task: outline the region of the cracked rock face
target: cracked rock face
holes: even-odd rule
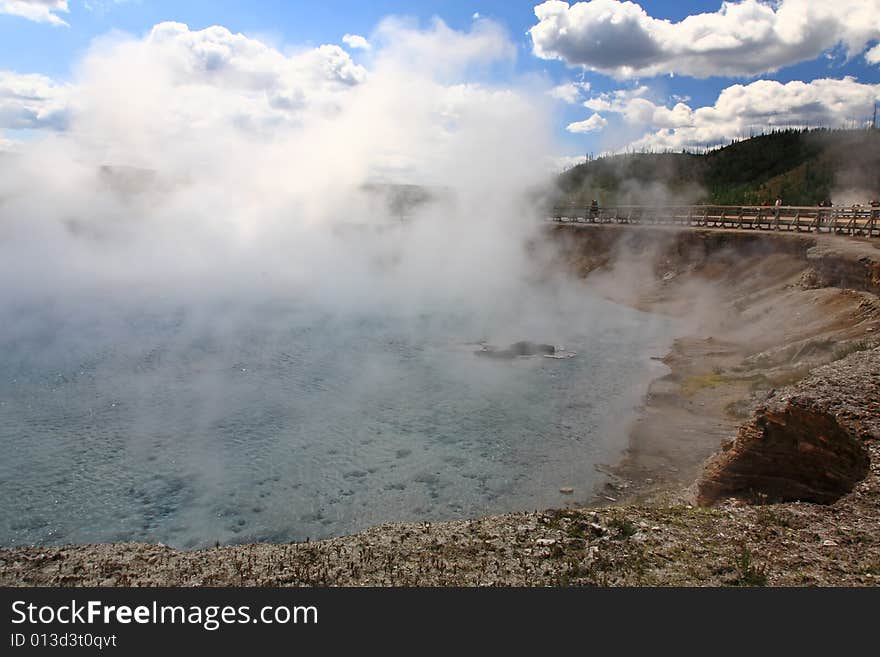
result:
[[[722,497],[739,497],[770,502],[801,501],[831,503],[850,491],[854,485],[869,473],[869,455],[862,441],[841,425],[834,415],[814,407],[808,397],[795,399],[757,410],[751,422],[741,427],[734,443],[708,466],[698,485],[698,503],[710,504]]]
[[[868,474],[870,463],[865,441],[880,439],[880,347],[854,354],[818,369],[808,379],[770,398],[765,405],[755,410],[750,421],[741,427],[735,440],[709,461],[697,485],[697,501],[706,506],[726,497],[737,497],[752,501],[780,502],[797,501],[832,503],[848,492]]]
[[[876,257],[865,255],[858,257],[847,257],[826,246],[810,248],[807,254],[807,259],[814,271],[819,285],[824,286],[832,286],[865,291],[880,295],[880,254]]]

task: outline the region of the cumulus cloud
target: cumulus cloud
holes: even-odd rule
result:
[[[366,38],[361,35],[346,33],[342,38],[343,43],[344,43],[352,49],[358,49],[369,50],[371,49],[371,45]]]
[[[114,37],[99,41],[78,67],[78,78],[71,92],[71,112],[76,115],[76,129],[97,136],[112,133],[116,143],[126,142],[123,149],[136,150],[132,143],[139,140],[160,140],[210,129],[224,130],[231,125],[247,133],[268,135],[283,126],[300,125],[308,113],[331,114],[339,110],[346,94],[366,80],[366,69],[354,63],[348,53],[337,45],[323,45],[287,55],[261,41],[215,26],[196,31],[181,23],[166,22],[156,25],[144,38]]]
[[[583,105],[589,109],[596,111],[609,111],[617,113],[622,113],[632,99],[640,97],[644,95],[650,90],[644,84],[634,88],[617,90],[602,93],[585,101]]]
[[[379,25],[374,36],[382,45],[386,58],[391,58],[413,70],[431,70],[434,74],[457,73],[464,67],[483,66],[497,61],[512,60],[516,55],[516,48],[501,25],[487,19],[481,19],[474,22],[469,32],[455,31],[438,18],[434,18],[429,29],[419,30],[410,20],[392,17],[383,20]]]
[[[188,138],[199,133],[228,135],[227,128],[269,140],[288,129],[322,129],[324,123],[364,97],[356,93],[372,75],[339,46],[329,45],[283,52],[260,41],[217,25],[196,31],[181,23],[165,22],[155,26],[141,39],[119,34],[99,39],[77,67],[77,79],[72,85],[59,85],[40,75],[22,76],[6,72],[0,80],[0,129],[61,128],[74,116],[72,129],[95,142],[109,142],[120,154],[115,159],[137,159],[150,150],[141,145]],[[375,96],[395,97],[414,109],[419,104],[406,78],[422,81],[442,78],[449,83],[426,91],[437,124],[431,134],[435,142],[464,125],[480,106],[483,114],[505,114],[504,102],[514,114],[523,108],[522,98],[508,90],[458,82],[466,70],[515,56],[515,48],[500,25],[481,20],[468,32],[455,31],[437,19],[426,29],[400,19],[383,20],[376,32],[381,47],[374,58],[374,71],[380,73],[373,87]],[[414,167],[415,155],[390,155],[391,145],[384,145],[375,152],[384,153],[395,171]],[[403,111],[395,110],[393,118],[401,129],[407,125]]]
[[[628,90],[605,95],[583,103],[588,107],[618,114],[629,124],[653,129],[629,147],[662,150],[699,149],[720,145],[734,139],[776,128],[799,127],[862,125],[869,119],[874,102],[880,100],[880,84],[862,84],[851,76],[840,79],[823,78],[807,82],[795,81],[784,83],[768,80],[760,80],[746,85],[736,84],[723,90],[713,105],[694,109],[682,101],[671,107],[648,101],[640,87],[638,95]]]
[[[57,84],[45,76],[34,74],[18,74],[8,71],[0,71],[0,131],[48,128],[55,129],[62,129],[66,126],[68,118],[68,103],[71,90],[69,86]]]
[[[201,82],[220,82],[240,88],[266,88],[274,85],[282,86],[286,83],[306,77],[312,82],[323,80],[331,83],[356,84],[364,80],[365,72],[363,68],[354,64],[348,54],[336,45],[325,45],[288,57],[260,41],[241,34],[234,34],[224,27],[216,26],[193,32],[184,23],[166,22],[153,27],[145,42],[146,46],[165,61],[169,68],[180,78],[194,79]]]
[[[58,12],[69,12],[67,0],[0,0],[0,14],[6,14],[18,16],[37,22],[45,22],[55,25],[68,26],[66,22],[57,15]]]
[[[558,85],[549,90],[548,94],[557,99],[570,104],[575,104],[580,100],[582,93],[590,90],[590,84],[586,82],[575,83],[575,81]]]
[[[639,4],[617,0],[594,0],[572,4],[556,0],[550,0],[534,7],[538,23],[530,29],[534,54],[541,58],[562,60],[570,66],[580,66],[621,78],[671,73],[702,77],[717,75],[749,76],[777,70],[783,67],[815,58],[828,49],[842,46],[850,57],[859,54],[880,37],[880,0],[836,0],[832,2],[816,2],[812,0],[779,0],[773,3],[750,0],[723,3],[717,12],[690,15],[678,23],[652,17]],[[880,46],[867,52],[866,59],[873,64],[880,60]]]
[[[571,123],[566,127],[566,130],[573,133],[587,133],[599,131],[606,127],[608,123],[607,120],[597,113],[595,113],[587,119],[583,121]]]

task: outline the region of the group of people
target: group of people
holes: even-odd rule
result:
[[[873,209],[877,209],[880,208],[880,200],[874,199],[865,205],[861,205],[855,202],[852,206],[853,209],[864,207],[869,207]],[[820,203],[819,204],[820,207],[832,207],[831,199],[827,199]]]
[[[762,205],[766,207],[773,206],[779,207],[783,205],[781,196],[777,195],[774,203],[768,199]],[[832,200],[828,197],[826,197],[817,203],[817,207],[828,208],[832,208]],[[872,199],[868,205],[872,208],[880,208],[880,200],[876,199]],[[853,208],[862,207],[857,204],[853,204]]]

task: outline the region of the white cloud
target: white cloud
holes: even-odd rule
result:
[[[630,89],[622,89],[603,93],[596,97],[590,98],[583,103],[584,106],[595,111],[609,111],[621,113],[631,100],[645,95],[648,91],[648,86],[643,85]]]
[[[516,48],[502,27],[493,21],[485,19],[474,22],[469,32],[460,32],[452,29],[438,18],[434,18],[429,29],[419,29],[409,20],[394,17],[384,19],[377,28],[374,39],[381,43],[386,59],[393,59],[398,66],[427,71],[440,75],[457,73],[463,67],[474,67],[504,60],[513,60],[516,56]]]
[[[830,3],[811,0],[779,0],[773,3],[750,0],[723,3],[717,12],[691,15],[678,23],[652,17],[639,4],[614,0],[594,0],[572,4],[551,0],[533,8],[539,22],[530,29],[534,54],[541,58],[563,60],[570,66],[581,66],[621,78],[672,73],[703,77],[716,75],[752,76],[816,58],[824,51],[842,44],[849,56],[858,55],[880,36],[880,0],[836,0]],[[880,63],[880,45],[867,52],[866,59],[872,63]]]
[[[82,75],[76,87],[88,92],[72,94],[77,129],[97,136],[110,131],[118,140],[162,140],[228,126],[269,138],[284,128],[312,125],[334,117],[359,98],[357,92],[377,70],[381,79],[399,81],[400,90],[387,85],[382,91],[389,97],[406,96],[415,107],[419,91],[407,86],[406,77],[435,77],[449,83],[449,90],[423,90],[438,103],[430,108],[442,128],[461,124],[455,111],[456,82],[466,76],[464,70],[515,56],[515,48],[501,27],[489,21],[479,21],[469,32],[457,32],[436,19],[427,30],[400,21],[386,20],[377,28],[373,72],[355,63],[346,51],[332,44],[285,54],[259,40],[216,26],[194,31],[185,24],[170,22],[158,24],[142,39],[112,38],[98,43],[80,67]],[[471,105],[487,102],[485,113],[499,110],[484,97],[473,97]],[[404,124],[407,120],[398,113],[393,119]],[[126,131],[113,127],[125,123]]]
[[[330,113],[338,110],[346,93],[366,80],[366,70],[352,61],[348,53],[337,45],[324,45],[286,55],[260,41],[218,26],[195,31],[180,23],[167,22],[156,25],[143,39],[119,38],[99,42],[80,67],[81,73],[72,101],[78,128],[97,134],[108,131],[115,134],[113,127],[121,123],[138,124],[140,138],[159,138],[209,127],[235,126],[242,130],[267,133],[281,125],[299,124],[307,112]]]
[[[552,156],[547,158],[547,167],[551,173],[556,174],[573,167],[586,162],[588,158],[583,154],[579,155],[570,155]]]
[[[58,16],[57,12],[68,13],[68,0],[0,0],[0,14],[7,14],[22,17],[35,22],[45,22],[55,25],[69,25]]]
[[[599,131],[606,127],[608,123],[607,120],[597,113],[595,113],[584,121],[576,122],[569,124],[566,128],[567,131],[574,133],[587,133]]]
[[[508,129],[514,115],[522,117],[521,124],[536,125],[537,107],[531,107],[524,94],[511,89],[467,82],[470,69],[515,56],[515,48],[501,27],[485,19],[466,32],[456,31],[436,20],[425,30],[400,21],[385,21],[377,31],[370,71],[353,62],[349,54],[337,45],[282,52],[261,41],[216,25],[199,31],[172,21],[156,25],[143,39],[118,34],[98,39],[76,69],[72,85],[58,85],[43,76],[8,76],[0,100],[0,130],[63,127],[82,144],[90,143],[103,160],[122,161],[139,166],[178,168],[177,162],[166,161],[170,152],[204,150],[209,143],[222,150],[223,140],[251,140],[271,142],[296,134],[301,143],[324,140],[329,129],[340,134],[339,151],[347,154],[334,167],[354,166],[370,160],[370,168],[398,181],[417,170],[436,168],[429,160],[443,161],[448,144],[472,129],[472,144],[490,142],[495,127]],[[179,169],[192,165],[185,152],[179,155]],[[369,152],[353,153],[363,142],[370,142]]]
[[[58,85],[45,76],[34,74],[18,74],[8,71],[0,71],[0,131],[5,130],[39,129],[43,128],[64,129],[68,119],[67,105],[71,89],[65,85]]]
[[[552,88],[547,94],[557,99],[570,104],[575,104],[580,100],[582,92],[589,91],[591,85],[587,82],[575,83],[571,82],[558,85]]]
[[[612,104],[605,110],[620,114],[627,123],[653,129],[629,147],[663,150],[700,149],[720,145],[735,139],[774,129],[790,127],[839,127],[853,124],[862,125],[869,119],[874,102],[880,100],[880,84],[863,84],[851,77],[840,79],[819,79],[808,82],[795,81],[784,84],[776,81],[761,80],[745,85],[733,85],[723,90],[713,105],[694,109],[681,101],[671,108],[656,104],[642,97],[629,98]]]
[[[351,49],[358,49],[369,50],[371,49],[371,45],[366,38],[361,35],[347,33],[342,37],[342,41]]]
[[[234,87],[252,89],[279,86],[306,78],[313,82],[320,81],[350,85],[362,82],[365,76],[365,70],[352,62],[350,56],[337,45],[324,45],[288,57],[260,41],[241,34],[234,34],[224,27],[215,26],[194,32],[182,23],[166,22],[155,25],[144,42],[153,55],[162,57],[171,70],[180,78],[198,82],[230,84]]]
[[[83,59],[72,63],[68,129],[23,135],[13,175],[0,175],[0,226],[0,279],[32,282],[32,286],[0,286],[0,297],[42,298],[43,293],[76,300],[74,289],[103,289],[105,283],[130,296],[134,290],[197,296],[312,298],[329,309],[398,307],[407,314],[446,303],[455,316],[474,316],[486,331],[485,308],[498,318],[498,298],[515,300],[498,323],[510,331],[507,317],[522,317],[522,281],[532,279],[522,245],[535,229],[532,201],[524,191],[548,177],[545,158],[555,145],[550,102],[529,76],[520,85],[494,84],[479,68],[517,51],[501,29],[479,23],[460,33],[436,22],[426,28],[388,25],[375,37],[367,71],[336,46],[283,51],[219,27],[193,31],[181,24],[162,24],[143,37],[114,34],[95,42]],[[392,221],[382,189],[365,192],[362,184],[375,181],[442,185],[437,201],[413,211],[419,215],[400,231],[352,231],[352,224]],[[486,274],[487,253],[494,264]]]

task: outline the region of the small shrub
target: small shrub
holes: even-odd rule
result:
[[[627,519],[618,519],[614,518],[609,522],[609,526],[616,530],[615,538],[622,540],[632,537],[637,531],[635,525]]]
[[[735,564],[737,575],[737,579],[736,583],[740,586],[766,586],[768,581],[768,575],[766,566],[759,565],[754,562],[751,550],[743,544],[737,556]]]

